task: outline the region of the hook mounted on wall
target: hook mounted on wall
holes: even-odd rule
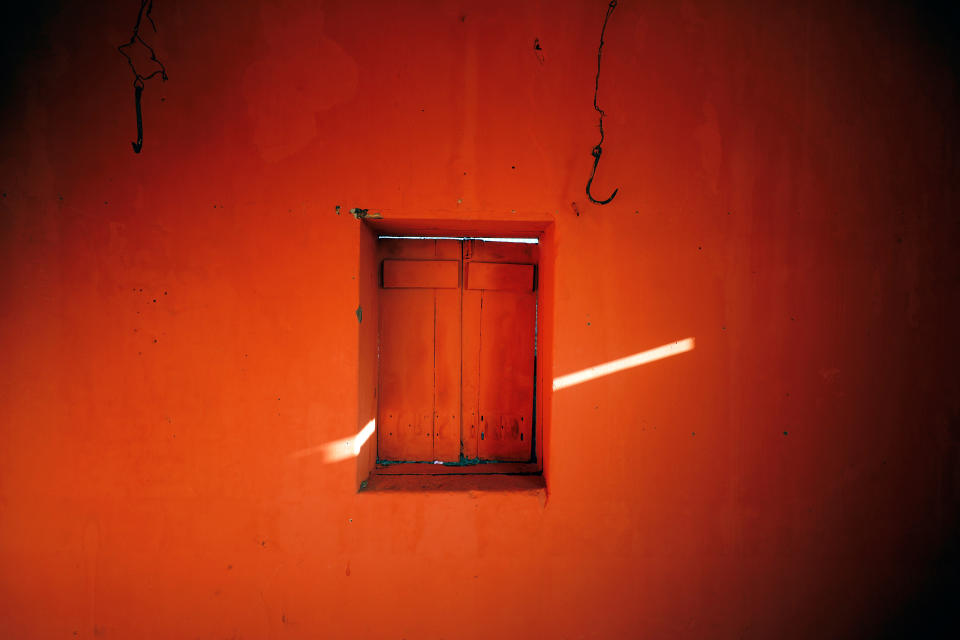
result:
[[[602,52],[605,30],[610,16],[617,5],[617,0],[610,0],[602,27],[599,47],[598,48],[598,57],[597,72],[595,78],[594,108],[599,114],[599,121],[600,139],[596,146],[592,149],[591,153],[594,159],[591,173],[586,185],[586,193],[590,201],[599,205],[605,205],[612,201],[619,191],[617,187],[608,198],[601,200],[595,199],[591,192],[592,182],[595,176],[602,152],[602,145],[604,141],[604,135],[603,120],[605,113],[600,107],[598,103],[599,80]]]
[[[135,104],[137,124],[137,141],[131,143],[134,153],[140,153],[143,143],[143,135],[142,112],[141,104],[145,81],[159,75],[164,82],[168,79],[164,65],[157,57],[152,47],[140,36],[139,31],[144,16],[156,32],[157,28],[151,16],[153,0],[140,0],[140,6],[132,34],[129,41],[118,46],[119,52],[126,58],[134,76]],[[151,61],[156,63],[160,67],[145,76],[139,73],[128,50],[132,48],[138,42],[144,46],[148,52]]]

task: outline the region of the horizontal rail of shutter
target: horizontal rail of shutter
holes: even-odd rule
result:
[[[493,263],[483,262],[470,262],[466,264],[467,272],[467,289],[477,289],[506,291],[529,292],[534,290],[534,281],[535,269],[534,265],[526,264]]]
[[[453,260],[396,260],[388,259],[383,261],[383,288],[451,288],[455,289],[459,287],[459,261]]]

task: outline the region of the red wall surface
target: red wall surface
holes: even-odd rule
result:
[[[960,492],[960,384],[958,378],[957,70],[939,16],[898,4],[620,2],[608,25],[599,87],[607,137],[594,186],[599,196],[621,189],[605,208],[590,204],[583,193],[599,131],[592,101],[604,2],[194,2],[157,0],[152,14],[160,32],[144,31],[170,74],[145,86],[143,152],[135,156],[132,74],[115,47],[129,37],[138,2],[72,2],[5,29],[19,36],[7,66],[0,125],[0,636],[6,638],[792,638],[896,635],[949,619]],[[354,312],[371,291],[361,265],[372,250],[367,226],[346,212],[357,206],[393,219],[552,224],[552,331],[545,375],[555,377],[690,337],[694,350],[556,391],[544,411],[546,490],[472,490],[356,491],[372,452],[334,462],[312,452],[356,433],[371,413],[370,319]]]

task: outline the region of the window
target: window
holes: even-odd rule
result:
[[[380,238],[377,244],[379,321],[378,340],[377,467],[393,471],[442,472],[455,466],[457,472],[518,472],[539,470],[536,458],[538,429],[536,412],[537,268],[540,248],[533,239],[523,242],[473,238]]]

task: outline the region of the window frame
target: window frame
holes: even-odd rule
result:
[[[538,245],[539,259],[537,265],[536,360],[534,426],[534,458],[532,462],[487,462],[465,466],[427,463],[382,464],[377,461],[377,429],[362,448],[357,459],[357,487],[364,490],[378,477],[413,476],[444,476],[456,483],[456,477],[481,476],[545,476],[548,469],[549,424],[552,395],[551,385],[546,383],[552,372],[553,286],[553,224],[551,219],[516,221],[479,220],[473,221],[404,220],[384,219],[364,220],[360,226],[361,242],[358,277],[362,312],[359,373],[360,385],[358,425],[377,415],[377,390],[379,374],[378,345],[379,310],[376,303],[380,281],[377,246],[380,236],[395,237],[490,238],[512,238],[535,239]]]

